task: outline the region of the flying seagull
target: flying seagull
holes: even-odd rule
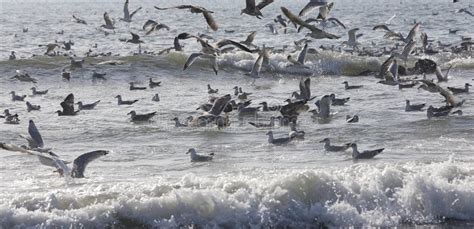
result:
[[[260,19],[264,16],[263,15],[260,10],[272,3],[273,3],[274,0],[263,0],[257,5],[256,6],[255,0],[246,0],[246,8],[242,9],[241,11],[241,15],[244,14],[257,17],[259,19]]]
[[[285,7],[281,7],[281,9],[283,13],[288,19],[294,23],[306,28],[310,30],[312,32],[306,35],[309,36],[315,39],[338,39],[341,37],[326,32],[322,30],[315,27],[315,26],[308,23],[304,21],[300,18],[295,15]]]
[[[214,12],[208,10],[204,8],[199,6],[187,5],[178,5],[180,6],[168,7],[167,8],[153,7],[159,10],[163,10],[174,9],[174,8],[179,9],[189,9],[191,13],[202,13],[205,18],[207,23],[212,30],[216,31],[218,30],[218,26],[211,14]]]
[[[124,8],[123,10],[124,14],[124,18],[121,18],[121,20],[126,22],[130,22],[132,21],[132,17],[140,10],[143,8],[141,7],[140,7],[134,11],[130,14],[129,11],[129,0],[126,0],[124,4]]]

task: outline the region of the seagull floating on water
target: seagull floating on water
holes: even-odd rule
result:
[[[186,153],[186,154],[190,154],[191,160],[191,162],[204,162],[211,161],[213,159],[214,155],[214,153],[209,154],[208,156],[202,155],[197,154],[196,150],[194,148],[190,148]]]
[[[139,99],[133,100],[122,100],[122,99],[121,95],[118,95],[114,98],[117,98],[118,104],[119,105],[131,105],[137,102],[138,100]]]
[[[131,111],[127,114],[130,115],[131,115],[131,121],[134,122],[147,122],[157,114],[157,112],[155,112],[144,114],[138,114],[134,111]]]
[[[35,111],[39,111],[41,107],[40,105],[34,105],[27,101],[26,103],[27,109],[28,112]]]
[[[101,100],[99,100],[95,102],[90,104],[83,104],[81,101],[77,102],[78,108],[78,110],[93,110],[97,105],[98,104],[99,104]]]
[[[361,152],[358,151],[356,143],[352,143],[351,146],[353,151],[352,154],[352,158],[355,159],[371,159],[375,157],[377,155],[381,153],[384,149],[384,148],[373,150],[368,150]]]
[[[350,147],[352,143],[350,143],[340,146],[331,145],[330,140],[329,138],[326,138],[319,142],[322,143],[326,143],[324,144],[324,148],[326,151],[333,152],[341,152],[346,150]]]

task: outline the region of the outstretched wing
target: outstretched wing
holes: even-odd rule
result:
[[[243,45],[239,43],[228,39],[223,39],[225,40],[222,40],[217,43],[217,47],[221,48],[227,45],[232,45],[246,52],[247,52],[251,53],[252,51]]]
[[[104,18],[104,20],[107,26],[113,26],[113,23],[109,16],[107,12],[105,12],[103,16]]]
[[[273,3],[274,0],[263,0],[255,7],[259,10],[260,10],[272,3]]]
[[[148,26],[152,25],[150,26],[156,26],[158,23],[155,21],[150,19],[143,25],[142,29],[145,30]]]
[[[326,4],[328,2],[325,0],[310,0],[310,2],[300,11],[299,15],[300,17],[304,16],[310,12],[315,8],[319,6],[322,6]]]
[[[142,9],[142,7],[140,7],[138,8],[130,14],[130,18],[132,18],[138,11]]]
[[[85,169],[88,164],[89,163],[94,160],[100,157],[108,154],[110,152],[103,150],[99,150],[87,153],[81,155],[73,161],[73,166],[71,175],[75,178],[83,178]]]
[[[308,49],[308,43],[305,43],[305,45],[303,49],[299,54],[298,58],[298,62],[304,65],[305,63],[306,56]]]
[[[203,14],[205,18],[207,23],[212,30],[216,31],[218,30],[218,26],[216,22],[212,16],[208,11],[203,11]]]
[[[44,145],[44,143],[41,135],[35,125],[34,121],[30,119],[29,123],[28,132],[30,136],[33,141],[31,142],[30,143],[30,149],[31,148],[42,148]],[[31,143],[35,143],[33,144],[31,144]]]

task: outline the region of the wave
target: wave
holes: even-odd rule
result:
[[[377,72],[387,57],[377,57],[357,56],[344,53],[328,51],[321,51],[317,53],[308,53],[306,67],[291,66],[286,58],[288,54],[273,54],[270,59],[270,67],[264,68],[264,74],[274,75],[303,75],[307,76],[316,75],[336,75],[357,76],[372,72]],[[159,56],[145,55],[123,56],[93,57],[89,57],[85,58],[85,62],[96,67],[100,66],[117,65],[139,65],[143,68],[154,68],[167,69],[181,71],[188,56],[189,55],[181,52],[172,52]],[[0,67],[13,71],[17,69],[41,68],[48,69],[61,69],[69,66],[69,58],[64,56],[49,57],[47,56],[38,56],[31,58],[12,61],[0,61]],[[258,55],[242,52],[235,52],[237,53],[223,54],[218,60],[220,69],[231,72],[240,71],[245,73],[250,72]],[[422,56],[418,57],[432,59],[445,68],[451,66],[455,69],[466,70],[474,69],[474,60],[471,56],[444,53],[433,56]],[[212,72],[209,60],[198,60],[186,71],[202,71],[202,69]],[[413,66],[417,58],[413,58],[406,63],[410,66]]]
[[[448,161],[433,163],[412,163],[379,165],[359,164],[343,169],[268,171],[262,170],[242,171],[237,174],[229,173],[218,175],[214,177],[200,177],[193,174],[186,175],[179,181],[173,182],[164,180],[134,181],[123,181],[116,183],[98,183],[92,179],[70,181],[63,187],[57,183],[64,181],[52,180],[53,186],[48,193],[5,193],[1,195],[0,214],[0,228],[25,227],[83,227],[87,228],[116,227],[120,228],[137,227],[175,228],[188,226],[237,228],[260,227],[277,227],[298,228],[366,226],[388,227],[417,224],[432,225],[456,222],[462,225],[474,225],[474,171],[472,162],[456,162]]]

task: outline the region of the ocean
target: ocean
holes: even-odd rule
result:
[[[123,1],[61,0],[0,0],[0,110],[8,109],[19,115],[20,125],[0,124],[0,142],[22,145],[27,142],[18,135],[28,135],[28,120],[34,120],[47,146],[62,158],[71,161],[81,154],[95,150],[110,150],[109,154],[89,163],[83,179],[62,178],[50,167],[41,165],[36,156],[0,150],[0,228],[266,228],[415,227],[419,228],[474,227],[474,97],[470,94],[456,95],[464,100],[463,115],[428,120],[425,112],[405,112],[405,100],[437,107],[444,105],[443,96],[418,89],[402,89],[381,84],[372,76],[358,76],[363,71],[377,71],[388,56],[375,57],[361,56],[338,50],[351,28],[359,28],[361,47],[372,50],[392,46],[395,42],[383,38],[384,32],[371,30],[375,25],[387,23],[390,28],[406,35],[416,21],[433,42],[459,44],[462,36],[474,36],[473,17],[456,11],[464,7],[474,12],[471,1],[414,0],[410,1],[345,0],[335,1],[331,14],[345,24],[348,29],[328,26],[327,31],[342,37],[337,40],[314,40],[308,45],[319,52],[307,54],[307,68],[288,67],[287,54],[295,55],[293,41],[304,38],[305,32],[297,33],[294,27],[275,35],[266,27],[286,7],[296,14],[308,1],[301,0],[287,1],[278,0],[262,10],[263,20],[239,13],[246,1],[217,0],[169,1],[130,1],[130,11],[143,6],[130,23],[121,21]],[[238,86],[250,94],[253,107],[264,101],[272,105],[283,105],[292,92],[298,90],[301,77],[311,77],[311,94],[320,97],[334,92],[340,98],[351,97],[346,106],[331,106],[332,119],[323,123],[306,112],[300,115],[297,129],[305,131],[305,139],[293,141],[287,145],[277,146],[268,143],[266,133],[271,129],[277,137],[288,136],[289,127],[277,125],[272,128],[257,129],[246,122],[253,121],[266,122],[280,112],[260,112],[258,116],[240,120],[235,112],[231,113],[231,127],[176,128],[172,119],[202,114],[197,108],[208,100],[207,84],[219,90],[218,95],[233,94],[233,87]],[[215,75],[207,60],[199,60],[184,72],[183,67],[189,54],[199,51],[199,44],[192,39],[181,41],[185,51],[150,55],[173,45],[173,38],[182,32],[207,34],[219,39],[245,40],[250,31],[257,31],[254,44],[279,49],[288,46],[283,53],[273,53],[270,58],[271,71],[264,70],[255,82],[244,74],[250,71],[258,55],[239,51],[223,54],[218,58],[219,74]],[[465,83],[474,83],[473,51],[461,54],[443,52],[433,55],[412,55],[405,63],[411,67],[420,58],[433,59],[443,70],[451,66],[449,81],[441,86],[463,87]],[[69,67],[70,59],[65,56],[44,56],[45,48],[37,46],[56,41],[74,41],[71,51],[60,51],[85,60],[84,67],[71,70],[71,81],[61,80],[61,70]],[[330,137],[334,145],[356,142],[361,150],[386,148],[372,160],[353,160],[350,152],[326,152],[320,140]],[[61,109],[60,102],[71,92],[77,101],[88,103],[101,100],[96,109],[83,111],[72,117],[58,117],[55,111]],[[202,15],[175,9],[160,12],[152,6],[166,7],[180,4],[199,5],[213,11],[220,30],[209,30]],[[32,83],[12,80],[18,69],[36,78],[38,90],[49,90],[48,95],[31,96]],[[141,27],[149,18],[170,26],[170,31],[160,30],[146,36]],[[158,112],[151,123],[133,124],[127,114],[133,110],[139,113]],[[41,110],[27,112],[25,102],[11,102],[10,91],[29,96],[24,100],[41,106]],[[186,153],[189,148],[195,148],[199,154],[216,154],[211,162],[192,162]],[[101,28],[104,11],[115,19],[117,28],[106,36]],[[130,91],[128,83],[135,82],[139,86],[147,86],[149,77],[162,82],[162,86],[142,91]],[[131,38],[130,32],[138,33],[144,42],[141,47],[122,41]],[[118,106],[115,95],[140,101],[130,106]],[[106,73],[107,81],[91,81],[92,70]],[[347,124],[345,116],[360,115],[360,123]],[[358,90],[344,90],[343,81],[364,87]],[[89,49],[95,54],[112,52],[109,56],[85,57]],[[72,15],[86,20],[88,25],[74,23]],[[11,50],[16,52],[17,60],[7,60]],[[161,102],[150,100],[158,92]],[[337,48],[325,52],[320,46]],[[117,61],[116,65],[103,64],[104,61]],[[315,108],[314,101],[309,101],[310,110]],[[456,35],[448,29],[459,29]],[[309,15],[317,17],[317,9]]]

